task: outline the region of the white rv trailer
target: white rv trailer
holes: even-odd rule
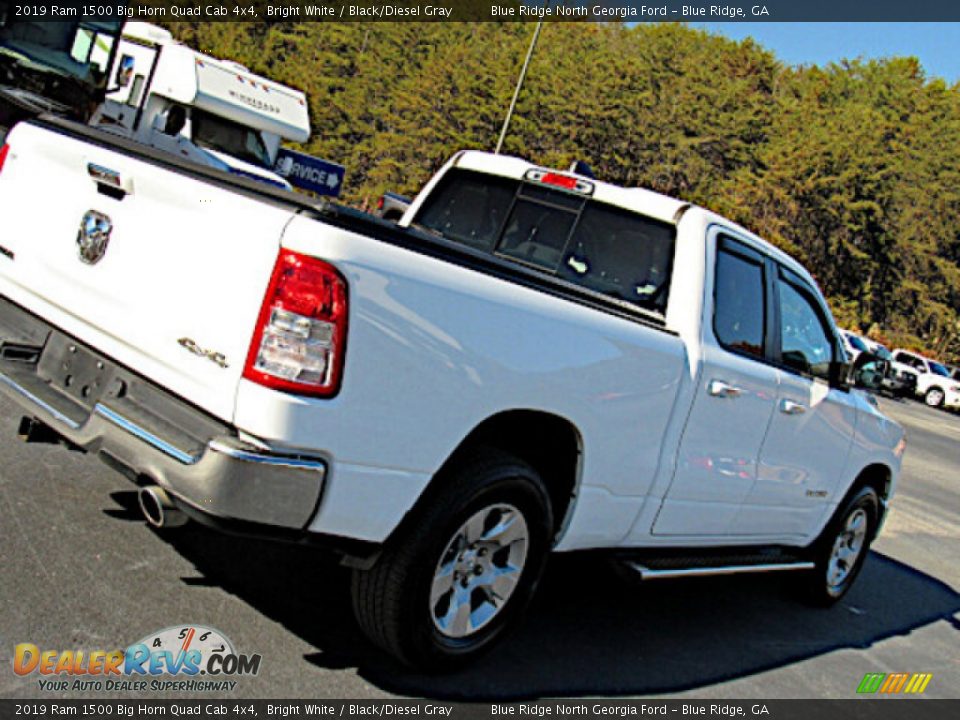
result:
[[[302,92],[256,75],[237,63],[204,55],[176,41],[169,31],[149,23],[129,22],[125,27],[117,55],[114,77],[119,81],[95,119],[95,123],[142,142],[230,172],[288,188],[288,183],[273,171],[281,141],[304,142],[310,137],[310,124],[306,97]],[[171,111],[176,107],[182,108],[183,124],[176,132],[169,132]]]

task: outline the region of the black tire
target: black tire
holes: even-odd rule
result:
[[[927,406],[934,408],[942,408],[945,400],[945,393],[940,387],[931,387],[926,393],[924,397],[924,401]]]
[[[870,487],[862,487],[839,509],[811,549],[811,558],[815,563],[815,568],[799,577],[801,596],[809,604],[821,607],[829,607],[836,603],[850,590],[861,570],[870,550],[870,546],[876,533],[879,514],[879,499],[875,490]],[[842,534],[850,532],[849,525],[854,515],[862,517],[865,523],[862,544],[852,564],[842,565],[841,569],[845,571],[841,582],[835,583],[830,580],[831,561]]]
[[[393,534],[375,565],[369,570],[354,570],[352,580],[353,611],[363,631],[373,642],[408,665],[423,670],[450,670],[474,659],[521,618],[539,582],[551,542],[553,520],[549,497],[537,472],[525,462],[495,449],[483,449],[466,454],[435,478],[435,487]],[[527,529],[526,555],[516,585],[490,621],[464,637],[447,637],[433,617],[431,591],[442,557],[452,558],[450,544],[468,520],[498,506],[510,506],[521,513]],[[472,589],[462,591],[471,598],[468,610],[478,596],[482,603],[485,596]],[[448,603],[459,590],[454,583]],[[494,563],[492,554],[487,562]]]

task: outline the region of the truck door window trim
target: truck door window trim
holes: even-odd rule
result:
[[[731,235],[720,230],[717,235],[714,257],[718,258],[720,252],[727,252],[753,263],[762,264],[764,268],[765,298],[765,351],[763,356],[755,355],[724,344],[715,326],[717,302],[717,267],[715,262],[713,284],[713,320],[711,324],[715,339],[724,350],[753,361],[769,365],[781,370],[834,388],[839,386],[830,380],[809,373],[805,373],[784,363],[781,356],[781,311],[778,284],[781,278],[799,291],[812,306],[831,346],[831,364],[836,363],[841,342],[828,319],[830,315],[819,295],[806,280],[780,262]]]

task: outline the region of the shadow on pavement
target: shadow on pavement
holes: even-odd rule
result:
[[[380,689],[397,694],[451,700],[514,700],[548,696],[556,697],[672,693],[750,675],[844,648],[862,648],[960,613],[960,595],[936,579],[881,554],[872,553],[853,591],[831,610],[809,608],[792,599],[788,576],[747,576],[630,583],[605,562],[585,557],[554,556],[525,624],[480,661],[464,671],[435,677],[412,673],[379,652],[362,635],[352,617],[349,598],[349,572],[306,548],[228,537],[191,526],[173,534],[159,533],[203,574],[184,583],[219,585],[318,649],[303,659],[323,669],[357,668],[360,675]]]

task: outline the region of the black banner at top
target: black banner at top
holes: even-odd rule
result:
[[[87,0],[1,0],[0,8],[15,18],[44,22],[87,20],[134,20],[212,22],[404,22],[445,21],[658,22],[960,22],[960,3],[955,0],[925,0],[918,2],[895,0],[735,0],[707,2],[692,0],[511,0],[103,0],[98,2]]]

